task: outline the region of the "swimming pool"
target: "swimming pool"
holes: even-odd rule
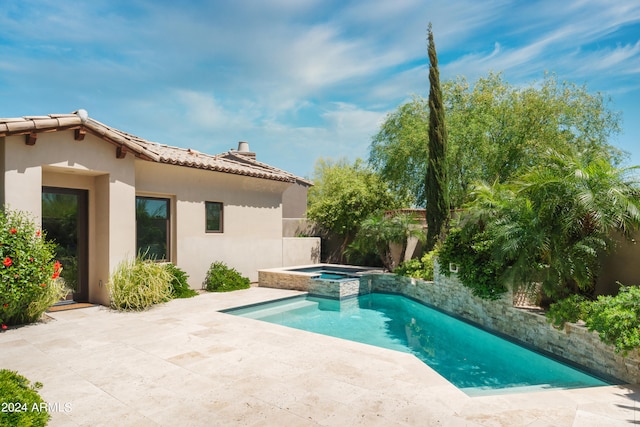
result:
[[[341,274],[355,275],[359,273],[363,273],[371,271],[376,271],[380,270],[366,267],[362,267],[346,265],[328,264],[319,264],[315,265],[309,266],[290,268],[292,267],[282,269],[285,271],[297,272],[310,273],[316,273],[321,272]]]
[[[228,313],[260,320],[413,354],[469,396],[558,388],[577,388],[610,385],[611,383],[492,334],[400,295],[374,293],[342,301],[317,297],[305,296],[224,311]]]
[[[370,268],[342,265],[320,264],[319,265],[295,268],[289,268],[284,271],[303,273],[311,273],[313,279],[332,280],[339,280],[356,278],[361,274],[374,270]]]
[[[354,277],[353,275],[341,273],[337,273],[328,271],[319,271],[319,276],[315,276],[312,278],[316,279],[327,280],[338,280],[353,279]]]

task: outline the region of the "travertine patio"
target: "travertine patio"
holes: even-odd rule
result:
[[[624,426],[640,423],[640,386],[634,385],[477,397],[468,397],[411,355],[220,313],[220,309],[293,295],[299,292],[276,289],[253,288],[224,294],[205,294],[188,300],[175,300],[142,313],[117,313],[102,306],[54,313],[47,323],[16,328],[0,334],[0,367],[15,370],[31,379],[45,384],[40,394],[59,411],[54,413],[50,426],[256,425],[301,426],[326,425],[491,426]]]

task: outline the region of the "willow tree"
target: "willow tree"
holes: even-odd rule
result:
[[[459,208],[467,201],[476,181],[505,183],[527,168],[537,165],[549,150],[563,153],[582,152],[605,156],[613,165],[619,165],[625,154],[609,142],[620,132],[621,115],[612,108],[612,100],[599,93],[590,93],[586,87],[560,80],[553,74],[545,74],[544,80],[517,86],[507,83],[501,73],[490,73],[470,83],[463,77],[441,82],[447,127],[447,180],[449,184],[449,201],[452,208]],[[426,206],[425,181],[428,154],[425,145],[429,127],[429,100],[425,97],[416,96],[389,114],[371,143],[369,161],[372,166],[397,194],[411,194],[415,205],[422,207]]]
[[[429,102],[428,161],[425,183],[427,234],[426,251],[430,251],[442,235],[449,218],[450,212],[446,171],[447,133],[442,93],[440,86],[438,64],[436,50],[433,38],[431,22],[428,29],[429,83],[430,81]]]

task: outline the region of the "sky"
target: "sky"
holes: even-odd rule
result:
[[[622,133],[609,142],[630,153],[626,165],[640,165],[640,2],[633,0],[232,0],[0,0],[0,117],[33,116],[87,110],[90,117],[121,130],[155,142],[216,154],[237,148],[238,141],[247,141],[259,160],[303,177],[312,177],[316,159],[367,159],[371,140],[387,115],[415,95],[428,96],[427,24],[431,21],[438,55],[441,82],[463,76],[470,82],[491,72],[500,72],[510,85],[529,85],[544,78],[545,71],[555,73],[559,81],[569,81],[611,98],[611,109],[622,112]]]

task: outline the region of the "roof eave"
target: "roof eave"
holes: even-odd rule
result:
[[[110,127],[87,116],[86,111],[80,110],[69,114],[53,114],[45,116],[29,116],[17,118],[0,119],[0,137],[19,135],[26,135],[26,144],[31,145],[36,143],[38,133],[72,130],[76,130],[75,140],[82,141],[85,134],[89,133],[115,146],[117,158],[123,158],[129,153],[142,160],[231,174],[288,183],[300,183],[306,185],[312,185],[312,183],[283,170],[276,168],[240,154],[230,152],[215,156],[206,155],[207,158],[222,159],[230,165],[212,164],[206,161],[186,161],[179,159],[164,157],[160,145]],[[177,146],[171,149],[180,150]]]
[[[191,163],[181,162],[165,158],[160,158],[157,162],[159,163],[180,166],[196,169],[206,170],[210,171],[230,174],[244,176],[261,179],[290,183],[295,183],[295,177],[289,176],[265,173],[243,171],[230,168],[226,168],[217,166],[203,164],[195,162]]]
[[[98,122],[89,118],[82,127],[95,136],[104,140],[118,147],[124,146],[128,152],[132,152],[135,156],[144,160],[159,162],[160,160],[160,156],[135,144],[134,144],[112,131],[107,127],[99,122]]]
[[[81,118],[74,114],[72,115],[55,115],[39,117],[26,117],[14,120],[8,119],[4,119],[0,125],[0,137],[46,132],[54,132],[60,130],[67,130],[80,128],[82,124]]]
[[[92,119],[83,120],[78,114],[72,113],[72,114],[40,116],[30,116],[14,119],[6,119],[0,120],[0,137],[26,135],[78,129],[85,130],[94,135],[118,147],[127,147],[121,153],[129,152],[142,159],[153,161],[158,161],[159,156],[141,147],[131,143],[114,132],[110,131],[108,127]]]

